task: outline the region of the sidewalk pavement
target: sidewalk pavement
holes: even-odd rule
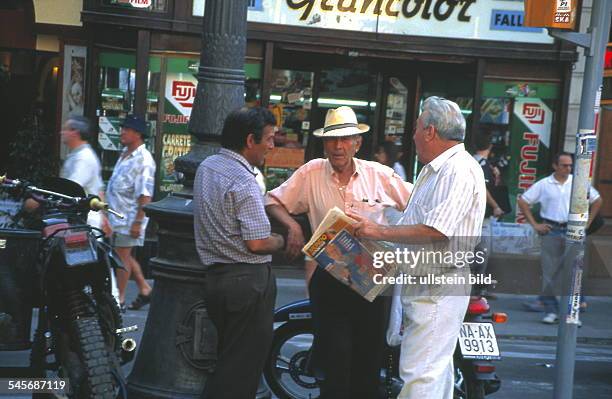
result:
[[[548,325],[541,322],[544,313],[526,311],[522,303],[536,300],[535,296],[507,294],[495,294],[497,298],[489,301],[492,312],[505,312],[508,316],[508,322],[501,324],[496,324],[495,328],[498,338],[552,341],[557,341],[559,324]],[[579,317],[583,324],[578,330],[577,341],[581,343],[612,345],[612,297],[589,297],[587,312],[581,312]]]
[[[498,338],[505,339],[526,340],[557,341],[559,324],[547,325],[541,322],[544,313],[526,311],[522,303],[536,300],[536,296],[515,294],[499,293],[492,291],[496,298],[488,301],[492,312],[505,312],[508,316],[508,322],[501,324],[495,324],[495,330]],[[612,296],[593,296],[588,298],[588,307],[586,312],[581,312],[580,316],[583,326],[578,329],[577,342],[604,345],[612,345]],[[298,285],[303,286],[303,270],[297,266],[284,266],[274,266],[278,285]]]

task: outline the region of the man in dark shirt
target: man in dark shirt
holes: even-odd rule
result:
[[[222,148],[218,154],[206,158],[198,168],[194,184],[194,218],[196,247],[201,261],[206,269],[206,298],[209,314],[218,331],[218,359],[215,371],[206,384],[203,395],[207,399],[246,399],[255,397],[260,377],[272,342],[273,332],[273,316],[276,293],[276,284],[271,268],[271,254],[285,247],[283,236],[271,233],[270,224],[264,209],[263,197],[256,181],[254,166],[262,166],[266,153],[274,147],[275,118],[269,111],[260,108],[238,110],[229,114],[225,122],[221,140]]]

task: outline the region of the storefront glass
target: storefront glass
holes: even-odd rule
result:
[[[146,103],[146,119],[150,134],[144,143],[153,155],[158,166],[158,177],[155,193],[155,199],[161,199],[170,192],[182,189],[174,165],[174,159],[191,151],[192,137],[187,130],[197,86],[197,73],[199,66],[199,58],[163,56],[150,57]],[[105,181],[109,179],[122,148],[119,139],[121,120],[134,109],[135,71],[135,58],[134,54],[102,52],[99,57],[99,99],[97,112],[99,132],[98,140],[103,168],[103,177]],[[260,104],[261,90],[261,63],[248,61],[245,65],[245,102],[248,107]],[[161,94],[164,100],[162,104],[158,101]],[[157,130],[158,120],[161,126]]]
[[[490,133],[493,149],[489,159],[500,169],[503,182],[507,185],[512,213],[504,216],[504,221],[519,223],[525,223],[525,217],[519,211],[517,214],[516,198],[538,180],[549,173],[552,154],[551,150],[552,126],[560,105],[559,97],[560,89],[558,84],[520,81],[484,81],[480,126],[480,132]]]
[[[136,74],[135,69],[136,60],[134,54],[102,52],[99,56],[98,94],[99,98],[96,114],[98,118],[98,144],[100,149],[104,181],[109,179],[122,148],[119,138],[121,121],[128,113],[133,113],[134,107],[134,95]],[[146,102],[146,118],[149,131],[149,136],[145,141],[148,150],[155,154],[156,127],[157,119],[158,97],[160,74],[160,61],[158,57],[149,57],[150,71],[148,75],[148,88]]]
[[[266,157],[264,173],[268,190],[273,189],[289,178],[293,171],[304,163],[305,150],[308,140],[311,120],[312,100],[312,93],[314,73],[310,72],[282,69],[274,69],[271,81],[270,101],[270,109],[276,117],[278,129],[275,136],[275,148]]]

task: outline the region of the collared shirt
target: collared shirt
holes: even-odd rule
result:
[[[101,164],[96,154],[89,144],[85,143],[77,147],[70,151],[63,165],[60,173],[60,177],[71,180],[82,186],[88,195],[97,195],[103,191],[103,183],[101,175]],[[95,227],[101,227],[100,213],[97,211],[90,211],[88,215],[87,223]]]
[[[244,263],[259,264],[271,261],[271,255],[261,255],[250,252],[244,241],[270,238],[271,227],[263,205],[263,197],[255,177],[256,171],[243,156],[233,151],[223,148],[218,153],[205,159],[198,168],[194,184],[194,230],[196,246],[201,261],[205,266],[217,263]]]
[[[480,236],[486,203],[486,189],[482,169],[478,163],[465,149],[463,144],[458,144],[445,151],[424,167],[419,174],[407,208],[398,224],[411,225],[423,224],[432,227],[450,239],[427,248],[442,253],[449,251],[455,256],[460,251],[472,251]],[[463,262],[440,262],[432,261],[418,264],[411,270],[406,271],[415,275],[425,275],[442,271],[451,267],[464,267]],[[413,246],[412,250],[421,249]]]
[[[552,173],[551,175],[538,181],[522,194],[521,198],[526,201],[529,205],[540,203],[540,217],[559,223],[567,223],[569,214],[569,208],[571,196],[571,191],[573,175],[569,175],[564,183],[559,182]],[[588,194],[590,204],[595,201],[601,196],[591,185]]]
[[[130,154],[126,155],[127,149],[124,149],[114,168],[113,173],[108,183],[106,194],[106,199],[112,209],[124,215],[125,219],[121,219],[109,213],[109,221],[114,232],[124,234],[128,234],[138,212],[138,201],[141,196],[149,197],[153,197],[156,165],[150,152],[146,149],[144,143]],[[149,219],[145,216],[141,224],[141,236],[143,236]]]
[[[320,224],[329,210],[335,206],[346,212],[350,211],[368,218],[378,223],[388,224],[384,210],[391,207],[401,211],[405,209],[413,184],[405,182],[390,168],[379,163],[353,158],[355,170],[345,188],[340,184],[337,174],[327,159],[314,159],[304,165],[294,172],[292,176],[279,187],[269,192],[266,198],[266,205],[281,204],[292,214],[308,213],[309,222],[313,230]]]
[[[103,182],[101,176],[101,164],[96,154],[89,144],[85,143],[77,147],[70,151],[63,165],[60,173],[60,177],[71,180],[81,185],[88,195],[98,195],[103,189]]]

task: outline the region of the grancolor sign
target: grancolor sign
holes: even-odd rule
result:
[[[543,30],[516,29],[508,23],[512,33],[498,29],[504,20],[499,20],[500,14],[515,15],[522,14],[524,5],[522,1],[486,0],[259,0],[250,5],[247,18],[251,22],[256,22],[307,27],[418,36],[534,43],[552,43],[553,39]],[[192,13],[196,16],[203,16],[204,0],[194,0]],[[513,24],[519,26],[519,20],[514,20]]]

